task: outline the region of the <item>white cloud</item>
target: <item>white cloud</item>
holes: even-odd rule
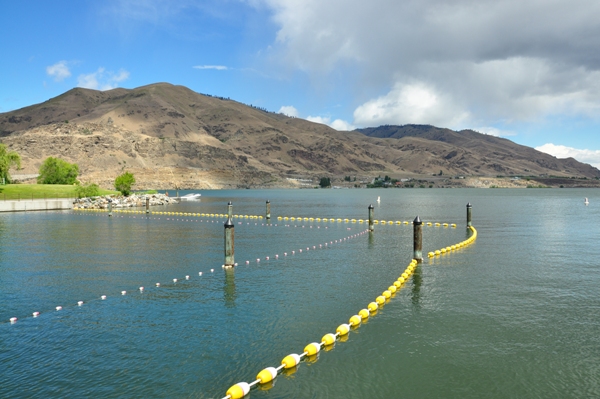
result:
[[[547,143],[534,149],[554,156],[558,158],[567,158],[571,157],[576,159],[581,162],[587,163],[597,168],[600,168],[600,150],[578,149],[561,145],[556,145],[552,143]]]
[[[291,106],[283,106],[279,109],[278,113],[280,113],[286,115],[290,117],[298,117],[299,115],[298,111],[295,107]]]
[[[366,102],[354,110],[354,122],[360,125],[369,126],[387,124],[430,124],[448,127],[456,127],[469,118],[469,114],[461,109],[450,96],[446,96],[423,84],[418,83],[404,85],[398,84],[387,94]]]
[[[340,119],[336,119],[332,122],[330,117],[312,116],[307,116],[306,120],[313,122],[327,125],[338,131],[350,131],[355,129],[355,126],[348,122]]]
[[[197,66],[193,66],[194,69],[207,70],[229,70],[230,68],[226,67],[228,66],[216,65],[199,65]]]
[[[504,137],[515,136],[516,134],[515,132],[511,131],[504,130],[493,127],[479,127],[472,129],[475,131],[494,136],[499,137]]]
[[[78,78],[78,87],[104,91],[113,89],[117,87],[119,83],[129,78],[129,72],[123,69],[119,70],[116,74],[111,71],[107,71],[102,66],[94,72],[89,74],[81,74]]]
[[[49,76],[53,77],[55,81],[59,82],[71,76],[71,73],[69,69],[67,61],[62,61],[56,62],[56,64],[46,67],[46,71]]]
[[[271,52],[272,60],[285,64],[293,70],[302,70],[321,83],[330,75],[343,83],[353,85],[352,90],[359,94],[354,123],[428,123],[457,128],[536,120],[553,115],[578,115],[598,119],[600,114],[600,26],[596,19],[600,12],[600,2],[592,0],[555,0],[548,2],[536,0],[469,0],[387,1],[367,2],[360,0],[251,0],[250,4],[267,7],[272,13],[272,19],[279,29]],[[379,96],[373,94],[386,87],[387,94]]]

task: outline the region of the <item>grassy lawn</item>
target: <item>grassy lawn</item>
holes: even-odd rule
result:
[[[69,185],[55,185],[33,184],[10,184],[6,185],[0,185],[0,200],[19,200],[51,198],[76,198],[75,186]],[[114,191],[100,189],[101,195],[112,194],[118,194]]]

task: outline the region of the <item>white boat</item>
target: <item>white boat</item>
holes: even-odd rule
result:
[[[191,194],[187,194],[179,198],[181,199],[179,200],[186,201],[200,200],[201,194],[195,193],[189,193]]]

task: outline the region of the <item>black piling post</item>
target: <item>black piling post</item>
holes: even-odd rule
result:
[[[467,228],[471,227],[472,225],[472,206],[469,202],[466,206],[467,214]]]
[[[146,214],[149,214],[149,204],[150,200],[148,196],[146,196]]]
[[[271,209],[270,205],[271,205],[269,200],[266,200],[266,217],[267,221],[270,221],[271,215]]]
[[[224,267],[232,267],[235,265],[234,260],[234,225],[231,219],[230,215],[224,225]],[[230,201],[228,205],[229,214],[231,214],[232,206]]]
[[[368,208],[368,212],[369,222],[368,220],[369,225],[368,230],[371,232],[375,231],[374,230],[374,208],[372,204],[370,204]]]
[[[233,218],[232,209],[232,203],[230,200],[228,203],[228,218],[231,219]]]
[[[108,216],[111,217],[112,215],[112,200],[109,199],[108,206]]]
[[[422,225],[423,223],[418,215],[413,222],[414,244],[413,259],[416,259],[420,264],[423,260],[422,251]]]

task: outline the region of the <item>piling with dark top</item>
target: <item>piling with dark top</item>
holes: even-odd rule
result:
[[[369,226],[368,228],[370,232],[373,232],[374,230],[374,208],[372,204],[370,204],[368,208]]]
[[[266,202],[266,219],[269,220],[270,220],[271,216],[270,202],[268,199]]]
[[[235,265],[234,258],[234,224],[229,216],[224,225],[224,267],[232,267]],[[229,202],[229,209],[231,212],[231,202]]]
[[[109,200],[108,205],[108,216],[111,217],[112,215],[112,201]]]
[[[469,202],[466,206],[467,212],[467,228],[471,227],[472,225],[472,206]]]
[[[422,250],[422,225],[423,223],[418,215],[413,222],[414,244],[413,259],[416,259],[419,263],[423,261]]]
[[[230,200],[228,203],[228,218],[231,219],[233,218],[232,209],[232,203]]]
[[[149,205],[150,201],[149,197],[146,197],[146,214],[150,213],[149,212]]]

